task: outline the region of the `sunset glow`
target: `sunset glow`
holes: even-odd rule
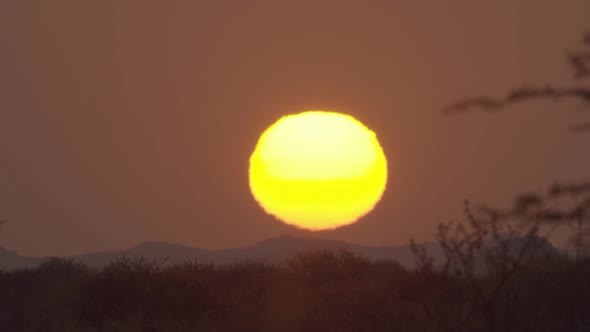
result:
[[[263,133],[250,160],[249,180],[252,194],[265,211],[288,224],[310,230],[332,229],[353,223],[372,210],[383,194],[387,180],[387,161],[375,134],[351,116],[332,112],[318,111],[308,111],[303,113],[283,117]]]

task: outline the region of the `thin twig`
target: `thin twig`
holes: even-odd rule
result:
[[[571,98],[581,100],[590,103],[590,89],[582,87],[562,88],[547,87],[543,88],[531,88],[525,87],[513,91],[503,98],[497,99],[486,97],[467,98],[442,109],[445,114],[465,113],[474,109],[480,109],[486,111],[497,111],[512,104],[533,99],[548,98],[554,99]]]

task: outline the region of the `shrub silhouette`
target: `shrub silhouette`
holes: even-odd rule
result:
[[[212,310],[217,307],[208,286],[209,281],[208,268],[193,264],[187,264],[164,269],[161,261],[149,261],[142,258],[136,259],[121,259],[113,262],[94,274],[90,281],[80,290],[84,301],[80,307],[82,322],[100,330],[119,330],[121,326],[132,326],[137,329],[143,331],[181,330],[183,326],[190,326],[203,319]]]
[[[77,309],[80,302],[78,291],[88,276],[89,270],[82,264],[63,258],[53,257],[43,261],[37,269],[31,270],[18,270],[0,275],[0,324],[5,330],[20,331],[31,331],[58,330],[74,323],[74,319],[77,315]]]
[[[308,251],[295,255],[281,265],[247,260],[238,263],[222,265],[194,261],[170,266],[140,258],[127,258],[114,261],[102,268],[89,268],[80,263],[62,258],[50,258],[34,269],[0,272],[0,326],[2,331],[314,331],[581,331],[590,324],[590,320],[585,313],[590,312],[590,260],[583,258],[577,259],[557,253],[546,255],[515,254],[527,250],[538,250],[536,244],[543,236],[531,232],[520,234],[521,246],[505,240],[505,228],[478,220],[467,214],[466,223],[439,227],[437,238],[446,249],[443,262],[433,262],[419,245],[415,245],[417,264],[415,269],[406,269],[394,261],[373,261],[345,249]],[[489,241],[495,238],[513,250],[505,250]]]
[[[581,307],[588,308],[583,301],[577,300],[581,295],[585,300],[590,286],[577,282],[588,275],[588,271],[583,267],[589,260],[572,260],[566,255],[550,246],[545,237],[540,236],[540,221],[524,230],[517,231],[518,220],[492,218],[485,220],[477,218],[472,214],[467,201],[465,212],[467,221],[459,224],[448,223],[440,225],[436,237],[444,253],[444,259],[437,266],[420,245],[412,244],[417,260],[417,272],[423,280],[431,280],[427,293],[416,296],[423,304],[431,325],[442,331],[451,331],[467,327],[473,331],[557,331],[565,327],[569,330],[576,330],[575,322],[590,323],[589,319],[581,316]],[[561,303],[559,308],[554,307],[555,303]],[[418,287],[412,284],[410,290]]]
[[[287,266],[291,269],[307,283],[312,286],[321,286],[339,281],[343,279],[360,279],[367,273],[370,263],[367,259],[355,253],[345,249],[340,249],[336,250],[317,250],[301,253],[292,257],[287,260]]]

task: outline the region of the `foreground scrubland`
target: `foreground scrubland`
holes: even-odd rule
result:
[[[470,256],[466,246],[462,252],[448,250],[446,264],[435,266],[416,249],[418,268],[408,270],[393,261],[371,261],[345,250],[304,252],[279,265],[248,261],[230,265],[216,266],[201,261],[172,266],[140,259],[127,259],[116,261],[100,269],[93,269],[64,258],[49,258],[39,268],[0,273],[0,331],[331,331],[588,331],[590,321],[590,260],[551,255],[528,255],[484,247],[476,250],[488,250],[487,255],[476,251]]]

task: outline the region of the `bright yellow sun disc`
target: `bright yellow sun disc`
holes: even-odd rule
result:
[[[387,180],[387,164],[385,156],[375,134],[353,117],[339,113],[320,111],[308,111],[299,114],[283,117],[263,133],[250,159],[249,180],[252,194],[265,211],[286,223],[301,228],[312,230],[332,229],[353,223],[372,210],[383,194]]]

